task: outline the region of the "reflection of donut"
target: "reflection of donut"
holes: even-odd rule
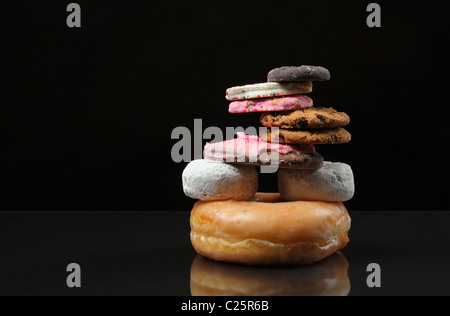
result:
[[[298,267],[280,268],[249,267],[216,262],[200,256],[196,258],[191,268],[191,296],[348,296],[351,287],[348,272],[349,266],[345,256],[340,253],[336,254],[314,265]]]
[[[253,265],[302,264],[309,264],[320,261],[345,247],[349,241],[348,236],[351,220],[345,206],[341,203],[299,201],[295,202],[279,202],[279,195],[265,195],[261,197],[258,193],[255,199],[265,202],[227,201],[199,202],[195,205],[191,215],[191,240],[194,247],[199,254],[215,260]]]

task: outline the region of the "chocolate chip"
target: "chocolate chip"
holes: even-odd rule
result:
[[[270,121],[269,120],[269,119],[266,115],[264,118],[265,123],[266,122]]]
[[[335,135],[331,135],[332,143],[336,143],[338,139],[337,138]]]
[[[296,124],[297,128],[301,128],[303,129],[307,128],[309,124],[307,120],[302,118],[296,121]]]
[[[317,115],[317,118],[323,123],[327,122],[326,121],[326,118],[322,115]]]

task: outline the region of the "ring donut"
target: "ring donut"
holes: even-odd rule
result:
[[[290,202],[281,202],[280,194],[264,194],[258,193],[253,201],[237,201],[233,200],[208,202],[202,201],[196,203],[191,214],[191,239],[193,246],[198,253],[213,260],[251,265],[299,265],[316,263],[326,258],[345,247],[349,241],[348,234],[351,224],[351,220],[347,210],[341,202],[308,202],[304,201]]]

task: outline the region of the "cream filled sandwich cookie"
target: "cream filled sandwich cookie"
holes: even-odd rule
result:
[[[251,99],[267,98],[310,93],[313,91],[313,86],[312,82],[308,81],[309,82],[300,82],[284,83],[272,82],[257,84],[235,87],[228,89],[226,93],[226,99],[231,101]]]

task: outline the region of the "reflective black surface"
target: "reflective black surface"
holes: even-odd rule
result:
[[[450,295],[450,238],[448,232],[450,221],[450,212],[364,212],[350,211],[353,221],[350,245],[340,253],[314,266],[282,268],[253,268],[217,263],[197,256],[189,242],[189,212],[183,212],[105,212],[100,213],[74,212],[31,213],[27,212],[0,213],[0,295],[158,295],[179,296],[219,294],[232,295],[334,295]],[[81,267],[82,289],[69,289],[66,284],[66,266],[71,263],[78,263]],[[369,263],[377,263],[381,266],[382,288],[372,289],[367,286],[366,280],[369,274],[366,270]]]

